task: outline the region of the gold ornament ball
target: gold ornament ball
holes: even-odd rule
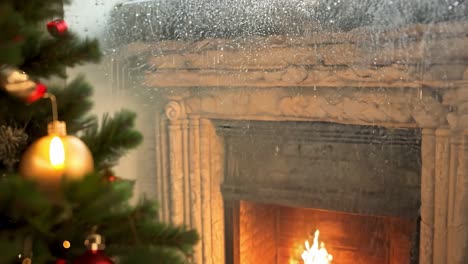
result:
[[[37,181],[39,185],[44,187],[53,186],[58,186],[63,178],[70,180],[76,180],[82,178],[88,173],[92,172],[94,168],[93,158],[89,149],[79,138],[65,134],[65,125],[59,123],[49,126],[49,135],[43,137],[36,141],[28,148],[24,154],[20,164],[20,173],[23,177]]]

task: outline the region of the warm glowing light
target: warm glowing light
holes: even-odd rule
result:
[[[312,246],[311,247],[308,240],[305,241],[305,249],[301,256],[304,262],[304,264],[330,264],[333,258],[332,255],[328,254],[328,253],[323,242],[322,241],[319,245],[319,234],[320,234],[319,230],[315,230],[314,237]]]
[[[65,157],[65,153],[64,146],[62,141],[58,136],[54,136],[51,141],[50,144],[49,152],[49,156],[51,164],[54,169],[62,169],[64,166]]]
[[[71,245],[71,244],[68,240],[64,240],[62,244],[65,249],[69,249]]]

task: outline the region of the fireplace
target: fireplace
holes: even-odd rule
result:
[[[192,227],[199,231],[201,239],[195,250],[194,263],[201,264],[239,263],[238,240],[232,238],[240,231],[240,204],[245,202],[278,208],[308,209],[359,217],[357,221],[372,221],[388,231],[395,221],[405,221],[404,228],[396,233],[384,232],[379,241],[387,244],[377,251],[381,254],[407,256],[408,247],[408,237],[419,230],[419,264],[468,263],[468,153],[468,71],[466,67],[467,22],[451,22],[426,25],[413,25],[386,32],[373,32],[365,28],[348,32],[316,32],[312,37],[271,36],[236,39],[204,39],[196,41],[164,40],[147,43],[136,42],[124,47],[112,61],[112,66],[124,72],[133,67],[139,74],[136,79],[149,94],[145,98],[158,98],[150,103],[155,115],[150,114],[147,120],[154,120],[154,132],[149,130],[145,139],[155,143],[144,156],[155,154],[156,186],[147,183],[159,202],[161,219]],[[322,228],[320,238],[330,247],[336,243],[333,232]],[[301,244],[313,230],[301,230],[298,240]],[[337,259],[342,254],[331,247],[330,252]],[[420,216],[419,227],[414,226],[419,210]],[[401,248],[392,246],[396,240],[400,242]],[[390,239],[391,233],[401,237]]]
[[[320,230],[320,240],[333,258],[331,263],[346,264],[351,263],[400,264],[409,263],[412,244],[412,239],[416,237],[416,228],[420,199],[420,131],[416,129],[390,129],[374,126],[360,126],[318,122],[247,122],[217,121],[218,133],[224,137],[226,153],[226,173],[222,189],[225,202],[226,222],[226,245],[227,263],[244,264],[256,263],[293,264],[305,263],[301,256],[304,252],[306,239],[311,245],[316,230]],[[328,264],[328,262],[311,262],[319,264]]]

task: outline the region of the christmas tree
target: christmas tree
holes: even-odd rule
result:
[[[198,238],[196,231],[157,221],[157,209],[152,202],[144,200],[133,206],[128,202],[132,195],[132,183],[115,177],[112,169],[118,162],[119,158],[142,141],[142,135],[134,129],[135,114],[124,109],[113,115],[105,115],[100,121],[88,112],[92,109],[92,88],[82,76],[72,80],[64,87],[50,85],[47,89],[40,81],[52,77],[66,78],[66,68],[99,60],[100,54],[97,41],[82,39],[68,31],[65,21],[57,19],[45,24],[44,22],[62,16],[64,0],[51,0],[46,3],[38,0],[3,0],[0,5],[0,88],[0,263],[99,263],[112,263],[105,255],[112,256],[112,261],[120,263],[186,263]],[[104,252],[99,234],[106,239],[106,247]],[[50,137],[49,141],[45,141],[49,149],[38,143]],[[53,152],[51,145],[59,143],[57,152]],[[53,153],[63,153],[57,160]],[[56,109],[51,108],[51,101],[56,103]],[[49,160],[41,160],[41,155],[46,155]],[[75,144],[78,149],[72,149],[69,144]],[[89,249],[82,243],[86,240]],[[90,153],[93,158],[85,159]]]

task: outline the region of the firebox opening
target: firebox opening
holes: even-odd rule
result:
[[[315,230],[320,230],[319,242],[323,242],[329,254],[333,256],[332,264],[354,264],[358,263],[375,264],[387,263],[392,264],[409,263],[411,246],[411,240],[416,228],[416,219],[395,217],[373,216],[340,212],[257,203],[243,200],[239,205],[239,263],[244,264],[259,264],[263,263],[276,264],[304,264],[301,256],[305,248],[304,242],[308,239],[311,244]]]
[[[421,159],[420,130],[311,122],[250,122],[218,121],[218,134],[224,137],[225,151],[225,175],[221,188],[224,201],[226,260],[227,264],[304,264],[301,258],[305,240],[311,239],[315,230],[320,230],[320,241],[324,242],[327,250],[333,257],[333,264],[359,263],[374,264],[409,264],[412,236],[417,237],[415,233],[421,194]]]

